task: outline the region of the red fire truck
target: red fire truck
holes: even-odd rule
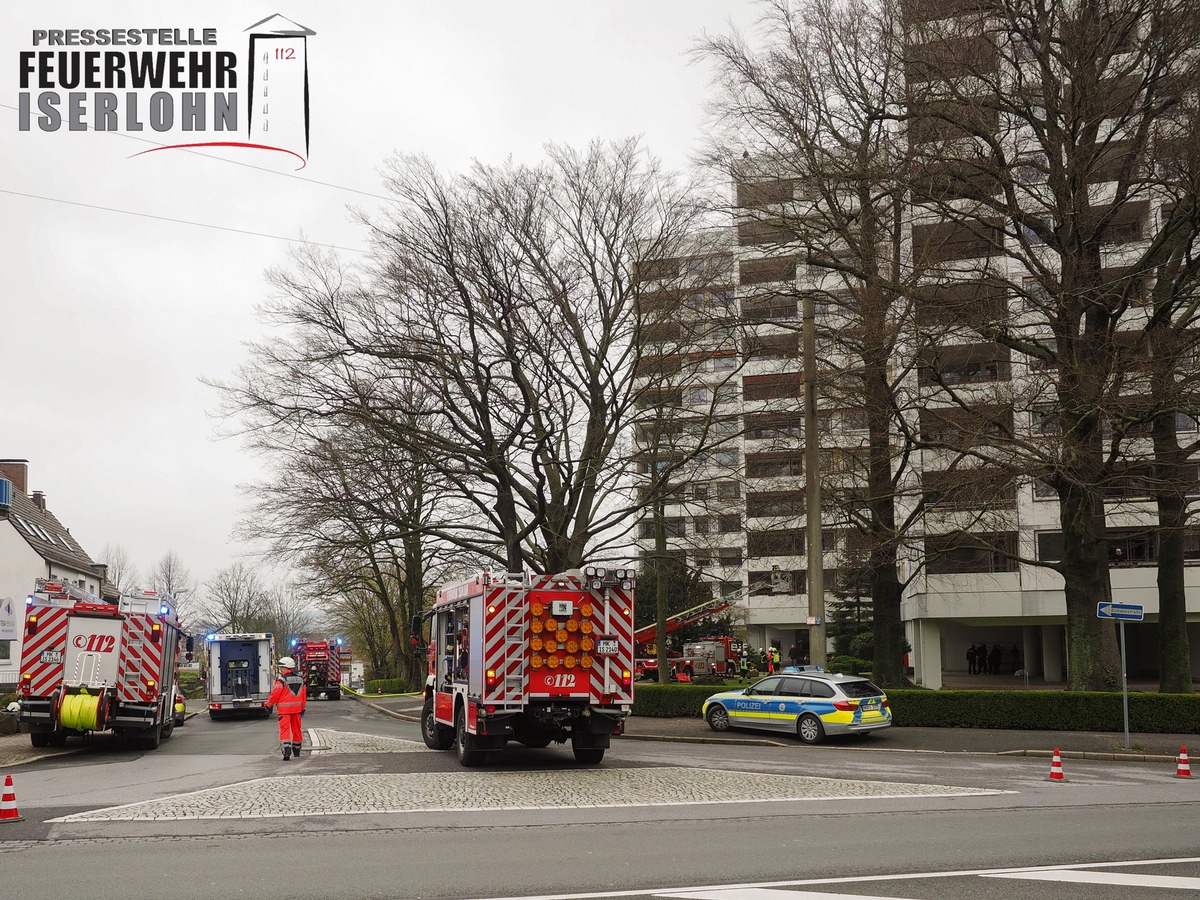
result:
[[[19,687],[21,732],[29,733],[34,747],[62,746],[69,735],[110,730],[133,740],[143,749],[156,749],[162,739],[170,736],[174,726],[174,686],[181,633],[172,597],[149,590],[122,596],[117,604],[109,603],[63,580],[37,579],[34,593],[26,599],[25,634]]]
[[[720,643],[720,649],[711,645],[697,646],[700,642],[687,645],[683,653],[669,652],[672,676],[682,673],[689,676],[704,674],[738,675],[744,667],[743,661],[745,650],[743,642],[735,636],[704,637],[701,641]],[[767,590],[773,593],[788,593],[791,589],[791,576],[774,566],[769,580],[760,580],[729,594],[718,597],[669,617],[666,621],[666,633],[669,634],[685,626],[719,614],[743,602],[746,597],[761,590]],[[657,625],[652,623],[634,632],[637,649],[636,674],[638,678],[657,679],[658,661],[653,652]]]
[[[423,740],[433,749],[454,749],[462,766],[482,765],[487,750],[502,748],[510,741],[537,748],[570,740],[576,761],[586,764],[600,763],[613,735],[621,733],[633,702],[633,629],[635,570],[589,566],[559,574],[484,574],[440,588],[433,610],[413,621],[414,638],[419,638],[424,618],[429,618],[428,673],[422,717]]]
[[[323,696],[333,700],[341,700],[342,642],[339,638],[333,641],[296,639],[291,640],[292,655],[297,664],[297,671],[304,677],[307,696],[311,698]]]
[[[741,593],[729,596],[717,598],[676,614],[668,618],[666,624],[666,633],[670,634],[680,628],[719,614],[741,600]],[[656,678],[658,669],[657,657],[651,655],[657,627],[653,623],[635,631],[635,637],[639,657],[636,661],[636,674],[638,678]],[[670,662],[673,674],[684,671],[685,664],[681,655],[672,651]],[[740,647],[737,647],[738,655],[730,661],[740,663]],[[701,674],[693,667],[687,674]],[[730,651],[735,648],[731,644]],[[729,638],[731,642],[737,639]]]

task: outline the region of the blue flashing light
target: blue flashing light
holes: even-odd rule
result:
[[[211,641],[215,640],[216,634],[214,633],[208,633],[206,636],[206,640],[211,642]]]
[[[290,641],[290,646],[295,647],[298,643],[298,639],[294,638],[293,637]]]
[[[170,607],[164,604],[160,608],[160,615],[168,615],[170,612]]]
[[[30,606],[34,604],[34,599],[35,599],[32,595],[28,595],[26,601],[26,606]]]
[[[343,641],[340,637],[336,639],[336,643],[338,646],[342,645]]]

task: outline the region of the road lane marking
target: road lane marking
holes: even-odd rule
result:
[[[1200,897],[1200,878],[1096,871],[1095,870],[1083,871],[1075,869],[1058,869],[1060,870],[1035,871],[989,874],[982,877],[1086,884],[1181,889],[1197,891]]]

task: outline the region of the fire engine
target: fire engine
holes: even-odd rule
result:
[[[743,641],[733,636],[707,636],[699,641],[685,643],[682,655],[678,658],[671,661],[676,672],[682,672],[689,677],[714,674],[729,677],[736,677],[741,672],[744,649]]]
[[[419,640],[423,619],[429,618],[428,673],[422,717],[423,738],[430,749],[454,749],[462,766],[482,765],[487,750],[503,748],[510,740],[535,749],[570,740],[576,761],[587,765],[600,763],[613,735],[621,734],[633,701],[633,629],[635,570],[589,566],[557,574],[483,574],[440,588],[433,610],[413,620],[414,638]]]
[[[685,647],[684,653],[670,652],[672,675],[683,673],[689,677],[702,674],[738,675],[743,665],[744,643],[732,636],[710,637]],[[769,580],[758,581],[730,594],[718,597],[668,617],[666,621],[666,633],[669,634],[683,627],[717,615],[738,604],[747,596],[762,589],[768,589],[773,593],[790,592],[791,576],[774,566]],[[656,622],[635,630],[635,639],[639,657],[636,661],[636,674],[638,678],[652,679],[657,677],[658,661],[652,651],[656,635]],[[710,646],[705,642],[718,642],[721,648]]]
[[[297,665],[297,671],[305,678],[307,696],[311,699],[320,695],[333,700],[341,700],[342,651],[342,642],[340,638],[333,641],[321,641],[298,639],[293,638],[291,642],[292,655]]]
[[[181,633],[172,597],[149,590],[122,596],[117,604],[109,603],[65,581],[38,578],[34,592],[26,599],[25,634],[19,690],[21,731],[30,734],[33,747],[62,746],[69,735],[108,731],[131,738],[142,749],[156,749],[162,739],[170,736],[174,726],[174,685]]]

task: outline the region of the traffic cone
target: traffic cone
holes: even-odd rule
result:
[[[1067,779],[1063,771],[1059,748],[1055,748],[1052,760],[1051,770],[1047,780],[1056,781],[1066,781]]]
[[[0,798],[0,821],[21,821],[24,817],[20,815],[16,804],[12,776],[6,774],[2,798]]]
[[[1186,747],[1181,747],[1177,762],[1177,770],[1174,777],[1181,778],[1192,778],[1190,766],[1187,754]]]

